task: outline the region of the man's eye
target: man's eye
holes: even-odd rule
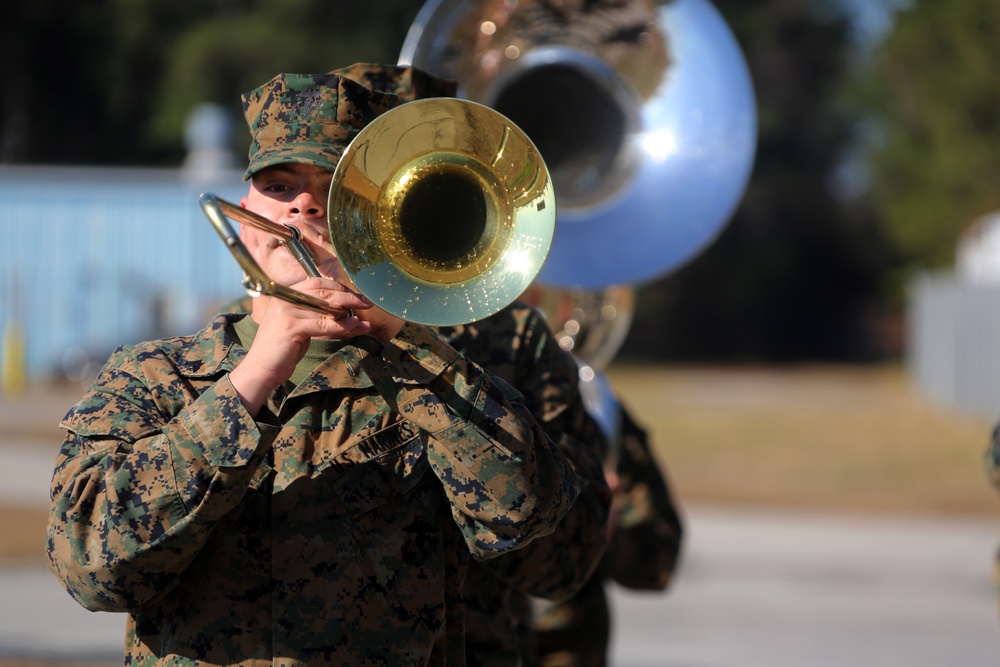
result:
[[[281,183],[273,183],[266,185],[263,189],[267,192],[278,194],[287,192],[291,190],[291,187],[285,184]]]

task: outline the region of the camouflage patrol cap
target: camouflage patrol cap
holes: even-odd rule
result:
[[[457,90],[457,81],[440,78],[411,66],[389,65],[382,65],[366,63],[356,63],[349,66],[334,70],[330,73],[342,76],[359,83],[374,91],[394,94],[405,102],[432,97],[455,97]]]
[[[346,147],[362,128],[384,112],[403,103],[399,97],[389,92],[377,92],[356,81],[333,73],[315,74],[292,74],[282,73],[242,97],[244,113],[252,138],[249,153],[249,164],[243,176],[244,181],[260,169],[282,163],[307,163],[329,171],[334,170]]]

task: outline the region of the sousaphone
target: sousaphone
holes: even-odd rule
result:
[[[554,242],[537,281],[552,286],[600,289],[609,285],[645,283],[673,271],[706,249],[727,224],[742,196],[752,168],[756,144],[755,98],[748,70],[737,42],[714,6],[707,0],[427,0],[406,36],[399,61],[459,82],[459,96],[486,104],[517,123],[537,145],[552,175],[559,208]]]

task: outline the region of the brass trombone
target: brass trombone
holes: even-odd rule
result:
[[[275,282],[266,274],[249,252],[229,223],[228,218],[249,225],[278,237],[310,277],[322,277],[311,253],[301,240],[299,230],[292,226],[278,224],[266,218],[209,193],[200,195],[199,203],[203,211],[244,272],[243,286],[251,296],[269,295],[286,300],[301,307],[340,318],[349,314],[348,310],[333,306],[317,298],[286,287]]]
[[[531,284],[546,259],[554,231],[556,211],[551,177],[535,145],[511,120],[481,104],[453,98],[433,98],[410,102],[386,112],[359,132],[346,149],[332,177],[327,216],[335,254],[353,285],[381,308],[404,319],[430,325],[450,325],[477,321],[506,307]],[[342,317],[348,312],[273,281],[261,269],[227,221],[227,217],[278,236],[310,276],[321,276],[314,259],[293,227],[280,225],[207,193],[200,196],[201,207],[245,273],[244,287],[251,296],[270,295],[309,309]]]

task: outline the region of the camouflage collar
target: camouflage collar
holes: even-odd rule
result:
[[[321,364],[302,380],[302,381],[289,396],[297,396],[317,391],[345,388],[367,388],[372,386],[372,381],[362,368],[362,360],[380,348],[380,344],[368,337],[361,337],[353,340],[353,344],[345,346],[331,355],[327,361]]]
[[[227,325],[245,316],[241,313],[225,313],[217,316],[210,325],[192,336],[190,343],[177,359],[176,364],[178,373],[184,377],[197,378],[207,377],[232,370],[245,355],[245,351],[237,345],[227,331]]]
[[[217,316],[210,325],[193,336],[190,344],[176,361],[178,371],[182,376],[192,378],[203,378],[231,371],[244,358],[246,351],[236,343],[227,330],[228,326],[246,315],[245,313],[225,313]],[[372,382],[362,369],[361,361],[373,352],[377,352],[380,346],[374,339],[362,337],[332,355],[328,361],[322,364],[302,381],[293,393],[294,395],[337,388],[366,388],[372,386]]]

